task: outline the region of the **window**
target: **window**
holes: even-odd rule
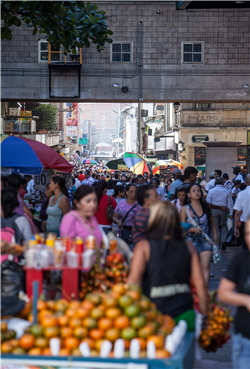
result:
[[[111,46],[111,62],[133,63],[133,43],[131,42],[113,42]]]
[[[212,104],[206,103],[196,103],[195,105],[195,109],[198,110],[206,110],[210,109],[211,105]]]
[[[196,166],[200,166],[206,164],[206,147],[195,147],[195,158],[194,163],[195,161],[194,165]]]
[[[48,62],[48,42],[45,40],[39,40],[38,43],[38,61],[41,62]]]
[[[183,64],[187,63],[192,64],[202,64],[203,62],[204,46],[204,42],[182,42],[181,44],[182,58],[182,62]]]

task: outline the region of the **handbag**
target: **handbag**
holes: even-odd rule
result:
[[[214,242],[203,230],[200,235],[205,239],[205,241],[209,243],[212,247],[212,255],[213,263],[215,264],[221,261],[221,256],[216,244]],[[186,207],[186,212],[188,219],[192,226],[196,228],[200,228],[199,226],[193,218],[191,210],[189,206]]]
[[[109,195],[108,198],[108,206],[107,204],[106,214],[108,221],[112,222],[113,215],[114,213],[114,209]]]
[[[121,237],[127,244],[131,244],[132,242],[132,237],[131,233],[132,229],[132,226],[124,226],[121,231]],[[127,218],[129,214],[138,204],[136,203],[132,208],[131,207],[127,213],[126,213],[121,222],[124,223]]]

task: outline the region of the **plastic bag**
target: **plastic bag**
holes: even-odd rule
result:
[[[232,219],[228,218],[226,223],[228,231],[230,231],[231,230],[233,226],[233,222]]]
[[[18,296],[19,291],[25,291],[25,273],[22,266],[15,262],[10,260],[6,260],[2,263],[1,268],[1,294],[2,298],[5,297],[9,297]]]

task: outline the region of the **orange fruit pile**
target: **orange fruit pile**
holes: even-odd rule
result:
[[[165,339],[166,335],[171,333],[175,325],[174,320],[169,316],[163,316],[156,308],[155,304],[151,302],[148,298],[142,295],[139,287],[120,284],[115,284],[108,293],[95,293],[87,294],[84,301],[73,301],[69,302],[65,300],[51,301],[44,302],[39,300],[38,305],[38,324],[28,328],[23,336],[16,342],[6,341],[3,352],[18,354],[26,353],[29,355],[50,355],[49,342],[51,338],[59,338],[61,343],[60,356],[71,355],[80,356],[79,345],[83,342],[87,342],[90,348],[92,356],[99,356],[100,349],[104,340],[109,340],[113,345],[118,338],[123,338],[125,345],[126,355],[129,355],[130,341],[135,338],[139,341],[141,349],[141,356],[146,358],[146,348],[147,342],[152,340],[155,344],[157,351],[157,357],[162,358],[170,355],[164,348]],[[28,318],[32,321],[32,315]]]

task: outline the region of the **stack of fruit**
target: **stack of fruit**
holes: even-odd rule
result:
[[[16,338],[16,332],[13,330],[9,330],[7,324],[8,323],[2,322],[1,325],[1,352],[4,353],[8,353],[13,351],[16,354],[18,354],[18,350],[19,342]]]
[[[234,319],[230,315],[230,310],[215,303],[211,303],[211,308],[208,314],[208,319],[206,328],[201,331],[199,339],[199,344],[205,351],[210,352],[214,352],[221,347],[230,339],[230,335],[229,331],[230,327],[230,323]]]
[[[157,311],[156,307],[149,299],[142,295],[138,288],[122,284],[115,284],[108,293],[98,293],[88,294],[83,302],[77,301],[66,302],[66,300],[50,301],[46,302],[39,300],[38,305],[38,324],[28,328],[25,333],[18,342],[19,354],[22,352],[31,355],[50,355],[49,342],[50,338],[59,338],[61,343],[60,356],[67,356],[69,355],[80,356],[79,346],[82,342],[86,342],[89,346],[92,356],[98,356],[103,342],[107,340],[114,344],[116,340],[120,338],[124,340],[127,357],[129,354],[130,341],[135,338],[139,341],[141,349],[141,357],[146,357],[146,346],[148,341],[153,341],[156,347],[156,352],[157,358],[169,357],[171,355],[164,349],[165,337],[172,332],[175,325],[174,320],[169,316],[164,316]],[[9,345],[9,352],[15,353],[15,351]],[[113,353],[109,354],[112,358]]]
[[[104,264],[101,268],[98,263],[95,264],[90,272],[82,274],[81,290],[79,294],[80,300],[84,299],[85,295],[90,292],[99,291],[99,292],[109,290],[114,284],[121,283],[125,283],[128,274],[129,268],[125,263],[125,260],[123,255],[119,253],[112,253],[106,257]]]

